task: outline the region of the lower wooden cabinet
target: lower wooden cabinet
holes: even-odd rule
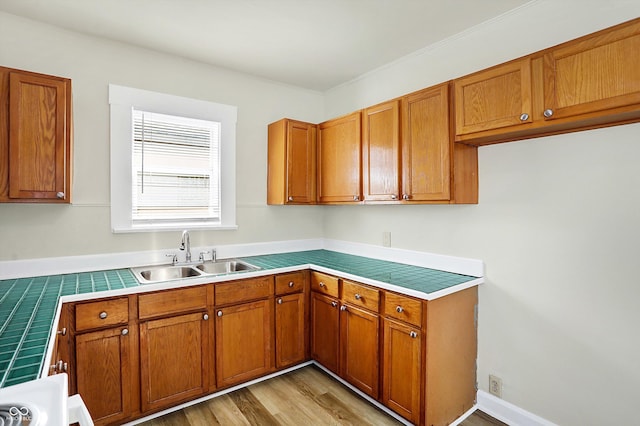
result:
[[[422,358],[422,340],[420,328],[403,324],[399,322],[385,318],[383,322],[383,333],[384,337],[382,357],[383,361],[382,372],[382,402],[392,410],[414,423],[419,423],[420,418]]]
[[[273,298],[222,308],[217,308],[215,320],[217,387],[224,387],[243,382],[264,375],[273,371],[273,363],[272,359],[273,313],[272,308]]]
[[[297,293],[288,295],[277,297],[275,301],[275,343],[276,341],[275,354],[276,368],[282,368],[300,363],[305,360],[305,324],[306,320],[305,309],[305,293]]]
[[[340,318],[339,302],[335,299],[312,291],[311,296],[311,354],[312,358],[328,369],[339,374],[338,366],[339,358],[339,316]]]
[[[379,316],[375,313],[349,305],[343,304],[340,309],[340,374],[343,378],[374,399],[378,399],[379,367]]]
[[[140,366],[142,397],[141,402],[142,412],[150,412],[169,407],[205,394],[209,391],[209,378],[212,353],[210,347],[209,314],[205,311],[140,322]]]
[[[122,326],[76,335],[75,340],[75,359],[76,387],[87,407],[96,425],[116,423],[129,417],[135,410],[134,398],[137,398],[134,377],[136,373],[133,360],[137,359],[134,350],[135,333],[130,333],[127,326]]]

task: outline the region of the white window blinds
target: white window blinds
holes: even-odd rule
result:
[[[142,111],[133,109],[132,203],[132,221],[140,223],[193,221],[220,222],[220,123]]]

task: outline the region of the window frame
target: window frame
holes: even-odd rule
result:
[[[222,230],[237,229],[236,218],[236,137],[237,107],[233,106],[111,84],[109,84],[111,163],[111,227],[113,233],[171,231],[187,229],[197,229]],[[205,222],[201,220],[146,223],[135,223],[132,218],[132,191],[133,119],[132,112],[134,108],[139,110],[150,111],[165,114],[220,122],[220,197],[221,209],[219,222]]]

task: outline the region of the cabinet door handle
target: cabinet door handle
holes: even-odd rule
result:
[[[294,286],[294,282],[292,281],[291,280],[288,284],[289,288],[292,288]]]
[[[223,313],[221,310],[217,312],[217,316],[220,317],[224,314]]]
[[[397,195],[396,194],[392,194],[391,197],[392,200],[396,200],[397,199]]]
[[[337,306],[337,302],[333,301],[331,303],[332,307],[336,307]]]
[[[403,200],[408,200],[410,199],[410,195],[408,194],[403,194]]]
[[[362,297],[360,294],[356,293],[354,296],[356,300],[360,300]]]
[[[320,289],[321,288],[327,287],[326,286],[324,282],[320,282],[319,285]]]
[[[404,310],[402,306],[397,306],[395,310],[396,310],[397,313],[402,313]]]
[[[124,328],[121,332],[121,334],[124,336],[128,335],[129,331],[126,327],[125,330]]]
[[[293,201],[294,200],[293,196],[289,196],[288,199],[288,201]]]
[[[340,308],[341,311],[345,311],[347,310],[347,306],[346,305],[342,305]]]
[[[519,118],[523,122],[527,121],[529,118],[529,114],[525,113],[522,113]]]
[[[56,195],[57,198],[60,199],[64,199],[65,195],[65,193],[63,192],[57,192]]]
[[[409,334],[411,338],[415,338],[417,337],[417,333],[415,331],[411,331]]]
[[[543,113],[544,117],[549,118],[553,116],[554,112],[552,109],[545,109]]]
[[[104,311],[100,313],[99,316],[100,319],[106,319],[108,315],[107,312]]]
[[[67,333],[67,329],[68,328],[64,327],[62,329],[57,331],[57,334],[59,334],[63,336],[65,336]]]
[[[283,301],[282,298],[279,298],[277,301],[278,304],[282,304]]]
[[[353,197],[353,201],[359,201],[359,197],[358,195],[354,195]]]
[[[209,315],[208,314],[204,314],[203,316],[203,320],[207,321],[209,319]]]

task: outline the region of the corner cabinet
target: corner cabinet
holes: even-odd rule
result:
[[[267,203],[271,205],[294,204],[316,204],[316,125],[288,119],[283,119],[268,125],[268,166],[267,189]]]
[[[71,199],[72,137],[71,80],[64,78],[0,67],[0,154],[0,202],[40,202],[69,203]]]

